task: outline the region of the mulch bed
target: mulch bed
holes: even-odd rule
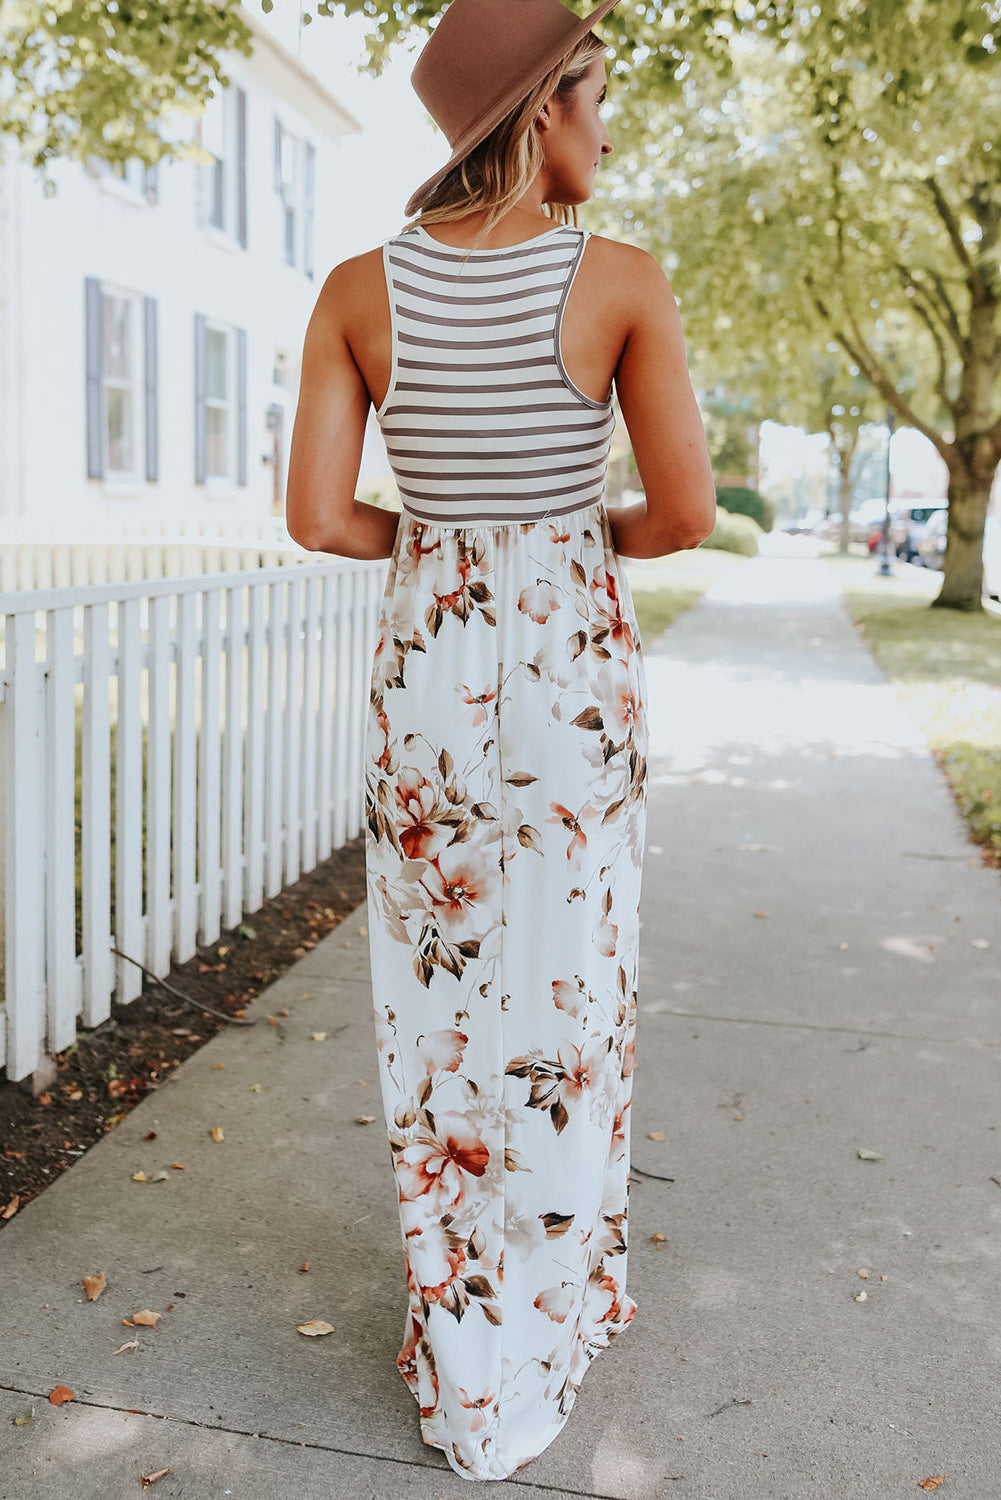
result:
[[[279,978],[365,900],[365,847],[362,833],[318,867],[164,977],[171,986],[198,1003],[190,1005],[144,975],[142,993],[126,1005],[113,1004],[111,1017],[93,1030],[81,1030],[74,1045],[54,1057],[55,1079],[35,1097],[30,1077],[19,1082],[0,1081],[0,1229],[119,1122],[182,1063],[229,1023],[199,1006],[208,1006],[226,1016],[239,1017],[249,1002]]]

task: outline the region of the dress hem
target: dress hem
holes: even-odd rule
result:
[[[596,1356],[607,1349],[615,1339],[633,1322],[637,1308],[635,1301],[627,1295],[625,1300],[632,1307],[627,1318],[606,1326],[602,1333],[589,1339],[585,1346],[588,1361],[564,1411],[536,1451],[502,1474],[480,1474],[468,1471],[452,1461],[450,1445],[427,1435],[432,1424],[421,1417],[420,1422],[422,1440],[426,1446],[437,1449],[445,1454],[450,1469],[464,1479],[471,1482],[508,1479],[541,1456],[552,1444],[566,1425],[572,1412],[584,1379]],[[420,1404],[417,1376],[413,1375],[398,1361],[397,1366],[402,1379]]]

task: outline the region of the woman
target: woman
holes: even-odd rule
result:
[[[401,1224],[409,1305],[397,1368],[419,1402],[422,1435],[466,1479],[504,1479],[542,1453],[566,1422],[588,1363],[633,1317],[637,1304],[625,1291],[629,1134],[646,788],[646,684],[634,608],[619,553],[643,559],[699,545],[715,518],[713,479],[675,301],[658,263],[643,250],[577,228],[575,206],[591,197],[597,163],[612,147],[599,110],[605,94],[604,47],[591,28],[615,0],[581,20],[556,0],[452,0],[416,64],[413,83],[453,145],[451,160],[413,195],[405,211],[420,217],[381,247],[336,266],[323,286],[306,335],[286,513],[291,534],[312,550],[390,561],[371,676],[366,752],[368,911],[378,1066]],[[368,408],[374,404],[402,499],[403,517],[353,499]],[[602,503],[615,383],[646,498],[609,514]]]

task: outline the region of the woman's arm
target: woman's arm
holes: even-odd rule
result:
[[[617,552],[646,559],[698,546],[713,530],[716,515],[715,484],[703,423],[688,370],[682,323],[671,285],[655,258],[639,247],[628,246],[630,261],[623,279],[628,290],[631,324],[615,376],[616,391],[631,441],[645,499],[637,504],[607,511]]]
[[[305,548],[364,560],[392,556],[400,515],[356,500],[355,494],[371,398],[347,343],[341,311],[359,291],[350,261],[330,272],[320,292],[305,334],[298,403],[291,441],[286,496],[286,524],[290,535]]]

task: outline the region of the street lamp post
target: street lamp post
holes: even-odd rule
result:
[[[889,532],[890,516],[892,438],[895,422],[895,411],[888,406],[886,420],[887,432],[886,453],[885,504],[880,549],[880,561],[876,576],[893,577]]]

